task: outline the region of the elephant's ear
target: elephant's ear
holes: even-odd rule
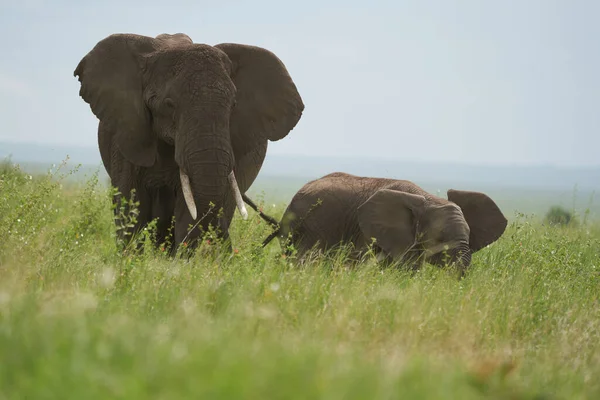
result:
[[[135,164],[142,166],[150,166],[155,163],[156,141],[151,128],[149,111],[143,98],[143,81],[142,74],[143,56],[155,50],[155,39],[144,36],[129,34],[114,34],[102,40],[80,61],[74,72],[81,84],[79,94],[90,107],[95,116],[112,132],[116,135],[116,144],[125,157]]]
[[[237,89],[236,106],[233,110],[230,122],[230,129],[236,137],[265,137],[272,141],[276,141],[282,139],[295,127],[301,116],[304,109],[304,105],[296,86],[283,63],[275,54],[263,48],[240,44],[225,43],[214,46],[226,54],[232,62],[231,77]]]
[[[483,193],[470,191],[465,191],[450,189],[447,193],[448,200],[456,204],[461,208],[466,221],[470,229],[470,236],[469,241],[472,252],[475,252],[499,239],[504,232],[507,225],[507,220],[504,216],[499,208],[493,200]]]
[[[358,219],[360,227],[367,240],[375,238],[376,244],[392,257],[397,258],[403,255],[412,247],[416,240],[417,228],[417,223],[425,208],[425,200],[423,196],[387,189],[381,189],[371,196],[368,200],[358,207]]]

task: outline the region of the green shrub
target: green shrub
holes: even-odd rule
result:
[[[572,213],[560,206],[553,206],[547,213],[545,219],[548,224],[553,225],[559,225],[563,226],[572,225],[576,222],[574,217]]]

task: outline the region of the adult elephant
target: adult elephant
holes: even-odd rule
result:
[[[264,247],[276,236],[284,243],[294,245],[301,259],[310,249],[327,250],[343,243],[352,244],[355,258],[362,255],[375,238],[374,249],[380,260],[411,262],[426,260],[435,265],[454,263],[463,271],[471,264],[471,255],[499,238],[505,230],[508,222],[494,201],[483,193],[468,191],[448,190],[448,200],[429,194],[411,181],[358,176],[336,172],[307,183],[298,191],[285,211],[280,223],[261,213],[262,218],[279,227],[263,243]],[[249,204],[256,209],[255,205],[248,199]]]
[[[101,158],[113,184],[120,193],[113,199],[118,209],[134,189],[140,212],[134,225],[119,232],[131,234],[158,217],[157,244],[164,241],[174,215],[174,244],[179,244],[185,239],[192,247],[201,234],[211,225],[220,231],[220,237],[227,238],[229,225],[237,205],[244,218],[247,216],[241,196],[252,184],[260,170],[267,151],[268,142],[282,139],[296,126],[304,109],[303,101],[285,66],[276,55],[266,49],[247,45],[226,43],[213,46],[194,43],[188,35],[179,33],[159,35],[155,38],[133,34],[113,34],[100,41],[80,62],[74,72],[82,84],[79,93],[99,120],[98,137]],[[122,224],[117,215],[117,226]]]

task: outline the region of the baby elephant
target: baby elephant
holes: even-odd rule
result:
[[[277,227],[276,231],[263,242],[264,247],[276,236],[284,243],[291,243],[297,249],[299,258],[311,249],[326,250],[343,243],[352,243],[354,256],[361,256],[376,239],[373,248],[379,260],[413,262],[425,260],[435,265],[458,263],[462,272],[470,265],[472,253],[497,240],[505,231],[507,220],[493,200],[483,193],[450,189],[447,193],[448,200],[429,194],[414,183],[404,180],[354,176],[346,173],[336,172],[310,182],[303,186],[293,198],[279,223],[260,212],[262,217]],[[256,206],[245,197],[248,204],[257,211]]]

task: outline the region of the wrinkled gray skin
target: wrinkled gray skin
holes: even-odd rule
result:
[[[112,183],[121,193],[113,201],[117,205],[135,189],[135,197],[140,203],[138,221],[128,232],[137,231],[154,218],[158,218],[157,244],[164,240],[174,215],[174,241],[177,245],[185,239],[193,247],[200,234],[209,224],[220,229],[222,237],[227,238],[229,225],[236,207],[230,175],[233,170],[241,194],[249,188],[257,176],[266,154],[268,142],[282,139],[295,127],[304,109],[302,100],[283,63],[272,53],[262,48],[238,44],[221,44],[214,46],[196,44],[185,34],[162,34],[155,38],[131,34],[114,34],[102,40],[81,60],[74,73],[81,83],[80,95],[99,120],[98,139],[101,156]],[[184,197],[181,186],[186,177],[189,181],[190,195],[197,211],[197,219],[192,219],[192,208]],[[187,231],[190,224],[199,224],[191,231]],[[224,213],[219,217],[216,213],[221,207]]]
[[[281,243],[294,244],[300,258],[310,250],[326,250],[343,243],[351,243],[354,248],[353,256],[358,257],[365,253],[374,238],[375,242],[374,248],[380,260],[409,262],[416,266],[418,261],[426,261],[439,266],[454,263],[459,266],[462,273],[470,264],[472,254],[498,239],[503,234],[508,222],[495,203],[483,193],[453,190],[448,190],[448,200],[429,194],[411,181],[357,176],[336,172],[310,182],[303,186],[294,197],[284,213],[278,228],[262,245],[267,245],[276,235]]]

